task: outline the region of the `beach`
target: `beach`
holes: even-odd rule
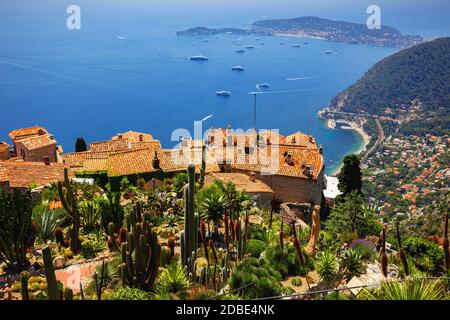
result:
[[[366,133],[360,125],[355,122],[347,120],[338,120],[338,122],[347,124],[345,126],[341,126],[336,129],[336,121],[333,119],[326,119],[326,125],[327,129],[334,130],[338,129],[349,130],[353,130],[358,134],[361,139],[361,143],[357,150],[351,153],[359,154],[364,151],[366,151],[366,148],[369,143],[372,137]],[[338,174],[343,165],[341,160],[339,165],[330,172],[329,176],[334,176]]]

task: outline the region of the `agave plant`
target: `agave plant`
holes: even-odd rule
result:
[[[164,229],[167,229],[172,234],[176,233],[176,229],[178,228],[180,224],[183,219],[182,216],[172,213],[164,216],[164,226],[163,224]]]
[[[40,206],[39,208],[33,211],[32,219],[33,219],[37,234],[44,243],[51,239],[54,233],[54,230],[64,224],[66,216],[64,209],[49,210],[45,207]]]
[[[402,282],[383,282],[380,288],[374,291],[367,291],[366,289],[367,298],[371,300],[440,300],[445,298],[446,294],[441,281],[437,280],[430,280],[415,277],[415,278],[408,279]]]
[[[84,229],[89,231],[93,230],[98,227],[101,221],[101,210],[100,206],[98,202],[94,200],[85,200],[79,203],[79,209],[81,220],[81,224],[84,228]]]
[[[335,281],[337,280],[339,269],[339,264],[338,260],[335,255],[329,252],[319,252],[316,257],[315,268],[318,274],[321,281],[327,285],[331,285]]]
[[[168,294],[174,294],[180,297],[187,297],[187,291],[191,284],[187,273],[185,268],[181,264],[177,263],[173,263],[163,270],[156,285],[155,290],[155,296],[164,296]]]
[[[361,255],[356,251],[352,249],[347,249],[349,250],[344,251],[341,257],[340,258],[340,266],[343,273],[347,275],[347,277],[356,276],[358,276],[364,273],[365,269],[366,269]]]

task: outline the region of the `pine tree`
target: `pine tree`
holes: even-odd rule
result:
[[[78,152],[82,152],[87,151],[87,147],[86,143],[82,137],[77,137],[75,148],[75,151]]]
[[[337,177],[338,177],[339,183],[338,188],[343,193],[343,197],[349,195],[352,191],[356,191],[361,194],[362,186],[362,174],[360,166],[360,158],[357,154],[352,154],[344,157],[343,162],[343,166]]]

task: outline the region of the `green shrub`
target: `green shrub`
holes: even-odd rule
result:
[[[267,242],[267,229],[263,227],[260,225],[250,225],[249,228],[249,239],[253,239],[262,241]]]
[[[231,276],[228,282],[231,290],[236,290],[246,285],[250,285],[238,291],[239,293],[245,299],[251,299],[261,297],[267,297],[280,295],[282,291],[282,288],[279,282],[281,279],[280,273],[267,263],[267,261],[254,258],[245,258],[238,266],[235,272]],[[249,284],[253,283],[253,285]]]
[[[295,277],[297,278],[293,278],[291,281],[291,284],[295,286],[300,286],[302,285],[302,281],[301,278]]]
[[[375,251],[375,247],[373,243],[368,240],[362,239],[357,239],[351,243],[350,247],[361,256],[362,259],[367,260],[371,260],[374,255]]]
[[[178,263],[172,263],[166,268],[162,271],[157,283],[155,291],[157,295],[168,294],[174,294],[184,298],[187,296],[187,291],[190,286],[190,281],[187,274],[185,269]]]
[[[266,251],[266,259],[269,263],[272,266],[281,273],[282,277],[285,278],[288,276],[297,276],[295,275],[305,276],[308,270],[314,270],[314,264],[312,259],[304,252],[305,261],[307,270],[305,270],[298,259],[298,257],[294,247],[291,243],[286,243],[282,251],[279,244],[274,244],[269,246]]]
[[[84,242],[83,242],[81,247],[81,251],[80,253],[83,258],[88,259],[92,259],[96,257],[96,251],[94,247],[91,242],[86,242],[88,241]]]
[[[267,245],[266,243],[260,240],[254,239],[250,239],[249,238],[247,251],[252,257],[259,258],[262,252],[266,249]]]
[[[365,267],[363,260],[361,256],[359,253],[352,249],[348,249],[341,254],[340,261],[340,266],[343,273],[349,278],[353,276],[358,276],[364,273],[366,268]]]
[[[335,255],[329,252],[319,252],[316,257],[315,267],[321,281],[329,285],[336,281],[338,276],[339,269],[339,265],[338,260]]]
[[[407,239],[403,242],[403,246],[407,256],[411,257],[413,263],[416,268],[422,271],[430,273],[434,275],[438,275],[443,272],[444,254],[440,247],[436,244],[418,237],[412,237]]]
[[[124,287],[113,293],[107,298],[110,300],[150,300],[150,294],[147,292],[143,290],[136,288]]]

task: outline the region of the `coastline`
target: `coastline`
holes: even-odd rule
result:
[[[349,125],[343,126],[337,129],[348,130],[353,130],[359,137],[361,142],[358,148],[352,153],[359,154],[364,151],[365,151],[372,137],[366,133],[361,126],[356,123],[352,121],[345,120],[344,122]],[[326,119],[326,128],[332,130],[336,130],[336,123],[334,119]],[[336,176],[342,168],[343,164],[341,158],[339,165],[334,168],[329,174],[331,176]]]

